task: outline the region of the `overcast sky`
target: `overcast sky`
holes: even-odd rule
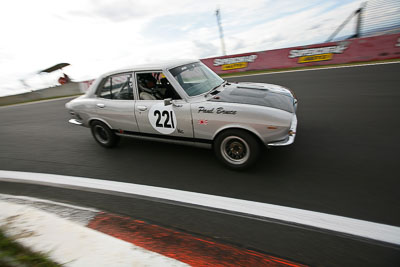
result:
[[[64,70],[73,79],[77,81],[94,78],[108,70],[159,60],[212,57],[222,55],[215,14],[217,6],[221,11],[227,54],[233,54],[311,44],[325,41],[334,30],[355,10],[359,7],[363,0],[250,0],[243,1],[229,0],[174,0],[170,1],[152,0],[67,0],[6,0],[0,2],[0,95],[14,94],[42,87],[56,81],[54,75],[37,75],[38,71],[62,62],[71,63]],[[354,26],[352,22],[341,34],[350,33]],[[21,79],[25,80],[27,87],[23,86]]]

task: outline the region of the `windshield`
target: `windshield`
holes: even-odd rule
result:
[[[196,62],[177,67],[170,70],[171,73],[185,91],[189,96],[196,96],[207,92],[217,87],[225,81],[201,62]]]

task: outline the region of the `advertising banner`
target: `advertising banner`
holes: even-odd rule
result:
[[[393,34],[391,35],[384,35],[371,37],[351,39],[343,41],[280,49],[232,55],[202,59],[201,61],[218,74],[255,70],[282,69],[309,66],[336,64],[371,61],[400,58],[400,34]]]

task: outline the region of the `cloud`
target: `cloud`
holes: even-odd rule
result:
[[[235,38],[231,40],[233,40],[233,51],[238,51],[242,49],[245,49],[246,48],[246,44],[244,40]]]
[[[104,17],[116,22],[145,17],[152,11],[152,6],[146,5],[141,1],[125,0],[103,1],[97,1],[93,1],[94,5],[94,14]]]
[[[323,25],[321,24],[316,24],[312,26],[308,29],[310,30],[314,30],[319,28]]]
[[[193,42],[195,49],[196,52],[195,52],[199,59],[200,58],[204,58],[214,56],[218,54],[218,47],[209,42],[205,42],[197,40],[194,40]]]
[[[332,9],[332,3],[328,3],[312,6],[294,14],[280,17],[277,19],[260,23],[244,30],[236,31],[235,37],[246,41],[248,51],[253,51],[266,50],[301,45],[305,45],[318,42],[324,42],[328,37],[359,5],[361,1],[358,1]],[[340,34],[343,35],[353,30],[353,25],[349,24]],[[319,27],[312,27],[322,20]],[[325,22],[332,21],[329,23]]]
[[[130,65],[135,65],[153,61],[183,58],[200,58],[221,55],[221,47],[215,13],[217,6],[216,0],[188,1],[174,0],[165,1],[157,0],[116,0],[112,1],[70,0],[62,6],[58,1],[51,0],[29,1],[29,0],[0,2],[0,24],[9,26],[1,28],[2,40],[0,47],[0,95],[6,91],[2,88],[9,88],[8,92],[22,87],[19,79],[33,76],[30,73],[61,62],[71,63],[68,73],[73,79],[80,80],[95,77],[106,71]],[[221,10],[227,53],[232,54],[272,49],[324,41],[363,0],[305,0],[301,1],[249,0],[244,1],[217,0]],[[343,34],[354,29],[351,25],[344,30]],[[28,83],[37,86],[41,83],[32,82]]]

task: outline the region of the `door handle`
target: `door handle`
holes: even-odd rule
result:
[[[104,108],[105,106],[106,105],[102,103],[99,103],[95,105],[100,108]]]
[[[142,111],[146,111],[147,109],[147,107],[145,106],[140,105],[136,107],[138,108],[138,110]]]
[[[182,107],[184,105],[180,104],[177,104],[173,103],[171,104],[175,107]]]

